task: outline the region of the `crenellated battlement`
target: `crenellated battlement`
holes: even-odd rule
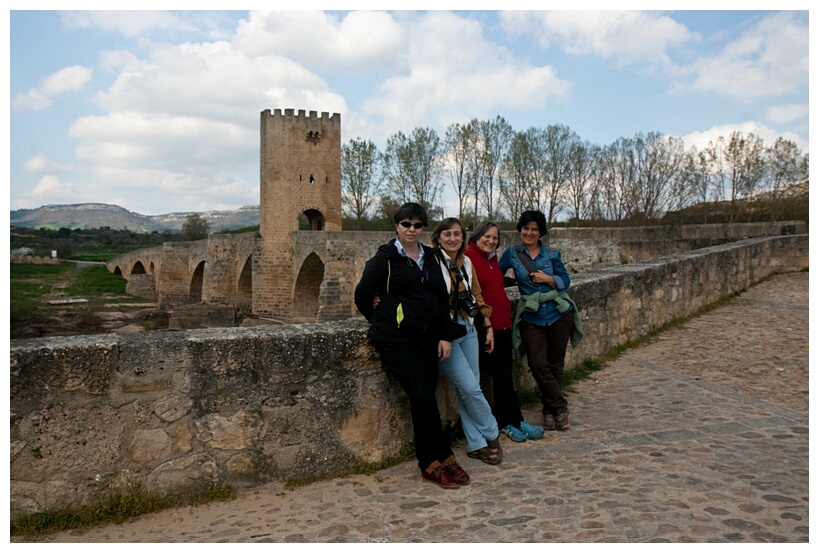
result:
[[[308,113],[307,110],[302,109],[296,110],[292,108],[277,108],[273,110],[269,109],[263,110],[262,114],[275,119],[279,118],[286,119],[296,119],[315,120],[317,119],[330,121],[336,123],[340,123],[340,113],[333,113],[331,116],[329,112],[321,112],[320,117],[318,111],[312,110]]]

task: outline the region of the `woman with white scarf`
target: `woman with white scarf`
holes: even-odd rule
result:
[[[445,218],[434,230],[431,240],[439,258],[442,271],[450,293],[450,309],[453,327],[453,339],[450,357],[439,362],[439,368],[455,387],[458,398],[458,410],[467,443],[467,456],[495,465],[500,463],[502,459],[498,425],[480,386],[479,357],[479,346],[491,352],[495,345],[490,320],[492,308],[483,301],[481,290],[470,259],[463,255],[465,248],[465,229],[457,218]],[[483,345],[479,345],[475,322],[476,316],[486,327],[486,338]]]

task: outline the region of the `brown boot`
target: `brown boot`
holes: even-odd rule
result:
[[[470,479],[469,475],[466,472],[458,463],[454,455],[453,455],[442,462],[446,472],[461,485],[465,485],[469,483]]]
[[[450,489],[456,489],[460,487],[458,482],[448,473],[443,465],[438,461],[434,461],[427,469],[421,471],[422,478],[428,480],[437,484],[443,488]]]

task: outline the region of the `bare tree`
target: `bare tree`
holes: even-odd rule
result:
[[[716,143],[709,143],[707,150],[708,159],[711,166],[710,175],[712,179],[714,189],[718,199],[729,201],[728,220],[733,222],[738,213],[739,205],[736,201],[750,196],[755,192],[765,173],[764,146],[762,140],[751,133],[745,136],[740,131],[734,131],[726,142],[722,136],[718,138]]]
[[[571,163],[570,154],[573,147],[581,142],[579,136],[566,125],[548,125],[542,135],[542,156],[541,161],[543,165],[541,172],[545,176],[544,189],[547,221],[551,224],[563,207],[562,199],[571,174]]]
[[[783,212],[784,190],[790,185],[798,183],[808,179],[809,167],[809,159],[807,155],[803,155],[794,142],[779,137],[772,147],[766,148],[766,157],[767,171],[765,177],[765,183],[769,196],[770,214],[773,221],[779,220]]]
[[[485,184],[484,188],[485,192],[482,203],[486,210],[487,217],[491,219],[495,217],[495,208],[497,192],[496,187],[496,175],[513,134],[513,130],[510,124],[499,115],[493,120],[485,121],[480,123],[480,137],[482,142]]]
[[[207,238],[209,231],[209,223],[198,214],[192,214],[187,216],[182,228],[182,235],[184,240],[191,241]]]
[[[685,152],[682,139],[655,133],[644,136],[638,133],[633,142],[635,153],[634,214],[649,220],[656,219],[663,215],[672,201],[671,192],[682,173],[685,161]]]
[[[342,147],[341,161],[342,173],[342,202],[347,216],[356,220],[359,230],[362,221],[374,205],[381,191],[383,180],[381,168],[382,157],[374,143],[368,140],[357,138]]]
[[[533,207],[536,194],[531,182],[534,162],[529,133],[525,132],[514,132],[507,152],[504,157],[499,174],[499,187],[500,195],[499,204],[506,212],[513,221],[521,212],[529,207]]]
[[[403,202],[416,202],[429,209],[433,208],[436,200],[440,195],[442,185],[440,181],[441,163],[441,147],[439,137],[433,129],[417,127],[409,137],[399,132],[388,138],[384,155],[384,170],[387,181],[386,188],[389,193]]]
[[[681,162],[671,182],[668,194],[667,212],[680,211],[689,205],[692,201],[702,197],[707,197],[706,189],[708,181],[707,170],[707,163],[704,155],[692,146],[690,149],[684,152]],[[707,218],[707,209],[703,211]]]
[[[458,218],[463,220],[468,194],[468,186],[467,165],[470,154],[474,144],[474,127],[468,124],[452,123],[446,130],[445,138],[446,156],[446,163],[453,189],[458,197]]]
[[[599,211],[603,218],[615,221],[620,221],[630,216],[635,210],[634,188],[635,176],[635,170],[633,140],[621,137],[612,144],[601,149],[598,160],[600,169],[597,174],[599,191]]]
[[[574,219],[581,220],[590,216],[590,204],[593,172],[595,168],[594,159],[594,147],[588,142],[582,142],[578,140],[570,146],[568,158],[569,169],[565,192],[566,201],[570,214]]]

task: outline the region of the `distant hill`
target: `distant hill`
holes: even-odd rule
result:
[[[57,229],[62,227],[86,229],[108,227],[112,229],[126,229],[137,232],[170,231],[180,231],[188,215],[197,214],[209,223],[211,232],[218,232],[224,230],[231,230],[258,225],[260,219],[259,206],[245,206],[233,211],[182,212],[151,216],[135,213],[116,205],[95,203],[48,205],[33,209],[11,210],[10,215],[10,226]]]

